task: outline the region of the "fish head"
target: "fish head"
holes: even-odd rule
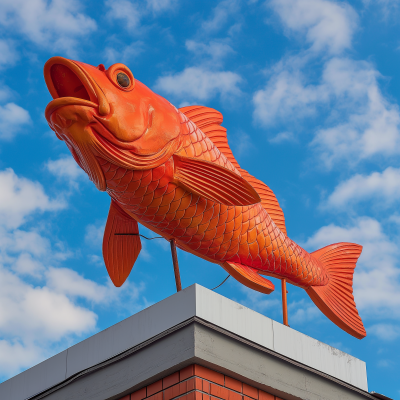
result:
[[[98,159],[104,159],[118,166],[130,169],[148,169],[157,167],[169,159],[178,146],[181,124],[178,110],[165,99],[152,91],[142,83],[136,80],[128,67],[120,63],[112,65],[107,69],[101,64],[97,67],[60,57],[53,57],[47,61],[44,67],[44,76],[49,91],[53,98],[46,108],[45,115],[50,127],[54,130],[58,138],[65,141],[76,161],[89,176],[99,190],[106,190],[107,184]]]

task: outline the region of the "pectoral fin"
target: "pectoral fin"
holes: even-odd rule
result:
[[[242,206],[255,204],[261,200],[258,194],[250,184],[238,174],[214,163],[193,158],[178,156],[174,155],[174,164],[175,170],[174,177],[177,182],[189,190],[208,199],[227,205],[238,205]]]
[[[141,243],[139,235],[138,224],[134,219],[124,212],[120,206],[112,199],[111,203],[103,239],[103,253],[104,261],[111,279],[115,286],[120,287],[127,278],[141,250]]]
[[[287,235],[285,223],[285,219],[283,211],[273,191],[263,182],[259,180],[240,167],[232,152],[228,142],[227,131],[221,124],[223,120],[222,114],[218,111],[214,109],[202,106],[194,105],[178,109],[183,113],[203,131],[207,136],[237,169],[245,180],[256,190],[260,197],[262,205],[274,222],[283,233]]]
[[[262,293],[269,294],[273,292],[275,288],[273,283],[267,279],[262,277],[258,274],[256,269],[237,263],[229,262],[225,262],[222,266],[229,274],[241,283],[246,286],[254,290],[258,291]]]

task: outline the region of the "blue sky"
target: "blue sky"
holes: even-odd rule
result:
[[[284,211],[288,236],[310,251],[338,241],[356,242],[365,246],[354,277],[355,300],[369,336],[360,341],[343,332],[320,313],[304,291],[289,285],[289,323],[293,328],[367,361],[369,389],[400,399],[399,367],[400,343],[400,214],[397,209],[400,203],[400,73],[399,0],[362,0],[345,2],[325,0],[216,1],[186,2],[177,0],[113,1],[45,0],[0,0],[0,378],[6,379],[81,340],[176,292],[168,244],[162,240],[142,241],[144,247],[125,285],[118,289],[111,286],[101,255],[102,234],[109,206],[108,195],[98,191],[72,159],[64,143],[58,140],[44,119],[44,108],[50,100],[41,72],[46,59],[57,54],[92,64],[124,62],[138,79],[177,106],[195,104],[210,106],[222,112],[232,150],[242,167],[272,187]],[[281,322],[280,281],[275,282],[277,290],[269,296],[250,291],[230,278],[217,292]],[[227,277],[221,268],[179,251],[182,282],[185,287],[196,282],[210,289]],[[141,226],[141,233],[151,237],[153,233]]]

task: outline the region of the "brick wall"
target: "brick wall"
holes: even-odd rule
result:
[[[284,400],[227,376],[195,364],[181,370],[158,381],[121,398],[120,400],[173,400],[175,399],[184,400]]]

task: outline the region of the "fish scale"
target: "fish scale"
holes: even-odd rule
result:
[[[328,278],[315,259],[283,234],[273,222],[265,209],[259,204],[247,206],[228,206],[219,204],[187,191],[171,182],[171,178],[167,173],[169,162],[150,170],[128,170],[121,167],[116,168],[106,161],[101,159],[101,165],[107,181],[108,193],[129,211],[134,214],[139,221],[152,226],[160,231],[164,236],[176,238],[178,245],[182,244],[214,262],[222,263],[226,261],[235,262],[258,269],[261,273],[280,274],[299,286],[308,285],[325,285]],[[182,144],[177,154],[213,162],[239,174],[237,170],[212,142],[195,124],[183,116],[182,123],[184,128],[181,137]]]
[[[273,284],[257,273],[274,276],[302,287],[320,310],[340,328],[360,339],[367,336],[353,297],[353,274],[363,246],[352,243],[334,243],[310,254],[286,237],[285,217],[275,195],[269,187],[241,168],[233,155],[227,140],[226,129],[221,126],[224,117],[220,112],[204,106],[187,106],[178,110],[169,102],[135,79],[129,68],[122,64],[115,64],[106,69],[59,57],[53,57],[45,63],[44,74],[47,86],[53,98],[46,108],[45,115],[49,125],[66,144],[75,160],[100,191],[107,190],[112,199],[103,240],[103,256],[110,278],[116,286],[121,286],[128,276],[139,254],[141,246],[137,221],[168,239],[174,239],[181,248],[212,262],[218,263],[240,282],[252,289],[268,294],[274,289]],[[127,86],[122,87],[117,77],[122,75]],[[80,91],[75,90],[79,82]]]

